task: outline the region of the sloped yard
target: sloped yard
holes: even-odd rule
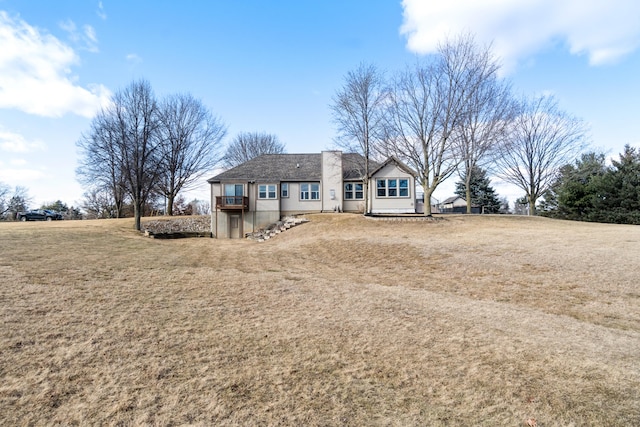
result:
[[[640,417],[640,231],[639,227],[565,222],[537,218],[486,216],[448,216],[442,221],[400,222],[376,221],[349,214],[309,215],[310,222],[265,242],[206,239],[150,240],[133,231],[131,220],[0,224],[0,424],[5,425],[417,425],[522,425],[535,417],[538,426],[569,425],[633,426]]]

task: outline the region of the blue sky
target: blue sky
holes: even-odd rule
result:
[[[640,146],[640,3],[635,0],[544,0],[524,2],[519,0],[463,0],[444,2],[428,0],[391,0],[223,1],[94,1],[0,0],[0,182],[27,187],[35,206],[59,199],[76,206],[81,202],[83,190],[74,177],[77,164],[76,140],[88,129],[93,114],[113,93],[139,78],[149,80],[157,95],[191,92],[228,126],[227,142],[240,131],[263,131],[277,135],[290,152],[316,152],[333,147],[335,132],[329,107],[346,74],[361,62],[373,63],[390,74],[428,53],[446,36],[472,31],[480,43],[491,42],[503,62],[503,73],[519,94],[553,93],[565,110],[589,123],[592,146],[615,156],[625,144]],[[521,192],[494,179],[497,192],[513,200]],[[434,194],[441,199],[451,195],[455,177]],[[206,185],[192,192],[193,197],[206,198]]]

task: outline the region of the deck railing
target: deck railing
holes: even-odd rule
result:
[[[245,196],[216,196],[216,208],[223,210],[226,209],[238,209],[247,210],[249,207],[249,198]]]

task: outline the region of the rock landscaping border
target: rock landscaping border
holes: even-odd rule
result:
[[[151,220],[147,220],[142,223],[142,231],[144,235],[151,238],[168,239],[172,239],[196,237],[211,237],[210,223],[211,218],[208,214],[201,216],[183,216],[170,218],[166,217]]]
[[[244,234],[247,239],[254,240],[260,242],[267,240],[293,227],[310,221],[304,217],[286,217],[281,220],[255,232],[248,233]]]
[[[442,217],[430,216],[425,216],[421,214],[411,215],[413,214],[374,214],[372,215],[365,215],[365,218],[373,220],[384,221],[407,222],[430,221],[442,221],[446,219]]]

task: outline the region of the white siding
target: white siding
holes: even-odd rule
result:
[[[349,212],[364,213],[365,204],[364,200],[346,200],[344,201],[343,210],[345,212]]]
[[[321,194],[322,204],[321,210],[324,212],[330,212],[339,209],[343,210],[342,203],[343,198],[342,163],[342,152],[338,151],[322,151],[322,169]]]
[[[399,168],[394,162],[390,162],[373,176],[370,183],[372,198],[372,213],[415,213],[416,209],[415,204],[415,181],[412,175]],[[408,197],[379,197],[377,189],[377,179],[408,179]]]
[[[287,215],[301,213],[306,213],[321,212],[322,208],[322,200],[301,200],[300,195],[300,185],[303,183],[291,182],[289,185],[289,198],[282,198],[280,202],[280,210],[282,211],[282,215]],[[323,191],[322,184],[320,187],[320,196],[322,199]],[[304,182],[311,184],[312,182]]]

